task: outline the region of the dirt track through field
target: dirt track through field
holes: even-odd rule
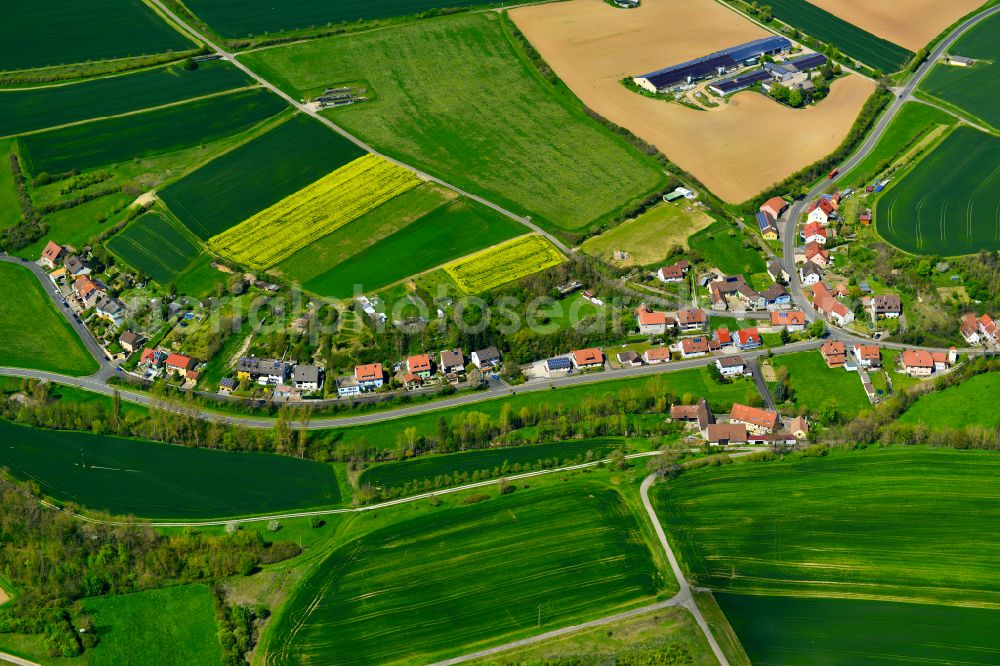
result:
[[[725,105],[704,112],[661,100],[644,97],[625,89],[620,80],[768,35],[765,31],[712,0],[645,0],[640,8],[628,10],[614,8],[599,0],[570,0],[566,2],[521,7],[511,12],[511,17],[549,65],[588,107],[658,147],[673,161],[699,178],[715,193],[729,202],[742,202],[803,167],[829,154],[843,139],[875,84],[854,74],[835,82],[827,99],[807,110],[792,110],[753,92],[738,93]]]
[[[983,0],[896,0],[877,2],[869,0],[809,0],[815,5],[869,32],[913,51],[923,48],[935,37],[951,25],[983,4]]]

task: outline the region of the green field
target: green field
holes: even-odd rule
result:
[[[526,227],[486,207],[463,198],[454,200],[426,214],[398,231],[323,272],[302,282],[306,290],[328,297],[347,298],[353,296],[355,285],[361,285],[364,292],[371,292],[397,281],[525,233]],[[307,248],[280,264],[282,271],[291,279],[300,279],[317,269],[312,262],[317,249]],[[366,217],[362,217],[341,230],[357,238],[363,238],[366,232]],[[332,239],[325,238],[316,243],[320,252],[324,246],[343,243],[342,235]]]
[[[981,120],[995,128],[1000,128],[1000,110],[995,102],[1000,94],[1000,52],[996,38],[1000,25],[1000,16],[994,15],[977,24],[962,36],[949,50],[950,54],[982,60],[971,67],[961,67],[942,64],[937,64],[920,84],[920,90],[936,97]]]
[[[593,440],[575,440],[526,446],[470,451],[451,454],[421,456],[407,461],[379,464],[364,471],[359,478],[359,484],[383,488],[401,488],[407,484],[429,482],[440,476],[448,475],[457,476],[479,472],[482,479],[500,477],[492,471],[497,468],[504,474],[518,473],[529,466],[537,467],[542,463],[546,467],[555,467],[591,459],[598,460],[605,457],[616,448],[624,448],[622,441],[617,439],[597,439]]]
[[[89,509],[148,518],[216,518],[330,506],[342,500],[334,472],[328,465],[291,457],[259,453],[239,453],[165,445],[151,442],[79,432],[35,429],[0,420],[0,437],[8,446],[0,447],[0,466],[7,467],[16,478],[36,480],[44,493],[59,501],[76,503]]]
[[[258,88],[197,100],[176,106],[73,126],[23,137],[20,142],[27,170],[34,175],[42,172],[59,173],[75,169],[82,170],[151,155],[163,154],[204,143],[243,131],[285,109],[287,105],[280,97]]]
[[[233,38],[243,37],[247,35],[314,27],[340,23],[418,14],[433,9],[465,7],[492,3],[496,0],[368,0],[362,3],[326,2],[322,0],[304,0],[294,3],[275,4],[260,0],[245,2],[238,0],[187,0],[186,5],[222,36]]]
[[[9,157],[14,147],[14,140],[2,140],[0,144],[0,229],[4,229],[21,221],[21,217],[16,188],[14,181],[13,173],[10,168]]]
[[[662,185],[666,178],[653,162],[585,116],[577,101],[545,84],[511,42],[502,18],[493,12],[450,16],[403,25],[393,29],[340,36],[252,52],[242,59],[295,97],[317,94],[334,82],[366,80],[378,99],[330,111],[328,116],[382,151],[472,191],[482,193],[520,214],[530,214],[537,222],[551,229],[580,231]]]
[[[849,419],[869,409],[871,405],[856,372],[849,372],[841,368],[829,368],[819,351],[807,351],[799,353],[775,356],[772,361],[776,370],[786,368],[793,393],[793,404],[797,407],[804,407],[810,415],[819,413],[825,404],[834,403],[844,418]]]
[[[137,645],[142,645],[142,663],[208,665],[221,663],[221,647],[218,640],[215,614],[210,589],[203,585],[187,585],[122,595],[88,598],[83,601],[84,611],[92,616],[100,641],[91,654],[89,664],[93,666],[135,663]]]
[[[716,597],[754,665],[765,666],[851,666],[859,663],[868,666],[893,666],[903,663],[925,663],[979,665],[996,664],[1000,655],[1000,634],[995,630],[1000,622],[1000,613],[994,609],[987,609],[846,599],[809,599],[774,596],[735,595],[722,593]]]
[[[1000,499],[995,491],[1000,465],[1000,453],[900,447],[851,451],[836,448],[826,457],[787,456],[783,461],[738,464],[690,471],[653,489],[657,511],[695,585],[731,592],[797,596],[847,597],[1000,608],[1000,580],[995,567],[995,534],[1000,525]]]
[[[959,428],[968,425],[976,425],[986,428],[994,428],[1000,425],[1000,411],[982,408],[984,396],[995,396],[1000,389],[1000,373],[983,373],[975,376],[955,386],[924,395],[908,408],[899,418],[900,423],[916,424],[921,423],[930,427]]]
[[[47,0],[43,3],[27,2],[8,4],[5,8],[4,19],[0,24],[0,62],[3,70],[25,69],[96,60],[111,59],[193,49],[196,45],[174,29],[141,0],[98,0],[82,3],[72,0]]]
[[[205,240],[243,221],[342,166],[363,155],[364,151],[318,122],[304,115],[298,115],[264,134],[216,159],[159,192],[160,197],[177,217],[198,237]]]
[[[156,212],[148,212],[132,222],[123,230],[111,238],[107,243],[107,247],[124,261],[149,276],[162,285],[169,283],[190,266],[202,251],[197,244],[187,236],[187,231],[179,228],[169,217]]]
[[[841,177],[840,181],[862,188],[867,185],[892,161],[901,157],[922,138],[937,127],[954,125],[956,121],[954,117],[937,108],[916,102],[908,102],[902,108],[881,137],[872,152],[850,171]]]
[[[655,206],[636,217],[584,242],[580,248],[585,252],[606,261],[614,261],[614,252],[619,251],[629,252],[629,264],[647,265],[663,261],[671,249],[687,247],[687,239],[693,234],[712,224],[713,218],[699,210],[688,211],[684,203],[664,203]]]
[[[51,371],[78,376],[90,374],[98,370],[98,365],[64,317],[56,308],[36,277],[27,269],[13,264],[0,263],[0,280],[8,294],[16,294],[18,297],[6,297],[0,311],[0,365]]]
[[[837,47],[845,54],[885,73],[891,73],[899,70],[915,55],[908,50],[891,42],[876,36],[848,22],[805,0],[769,0],[768,4],[772,9],[775,17],[812,36]]]
[[[880,235],[898,248],[916,254],[953,256],[1000,249],[1000,216],[996,205],[1000,195],[1000,139],[968,127],[959,127],[931,152],[900,178],[889,185],[879,198],[874,209],[875,224]]]
[[[251,84],[251,79],[236,67],[224,61],[204,62],[194,71],[187,71],[176,65],[155,68],[134,73],[95,79],[83,82],[26,90],[12,89],[0,90],[0,131],[4,134],[17,134],[79,121],[125,113],[176,102]]]
[[[470,506],[442,509],[380,529],[337,549],[303,581],[270,625],[256,657],[263,664],[322,663],[326,664],[429,663],[441,657],[458,655],[651,602],[665,586],[634,513],[616,491],[582,479],[557,486],[519,491]]]
[[[47,235],[42,237],[26,246],[11,253],[34,261],[38,259],[48,240],[53,240],[63,245],[81,248],[89,244],[92,238],[112,226],[108,221],[114,214],[115,210],[121,208],[130,201],[130,197],[122,192],[116,192],[107,196],[97,198],[74,207],[56,211],[45,215],[43,220],[49,227]]]
[[[754,242],[750,248],[744,247],[744,241],[752,242],[751,236],[741,232],[739,228],[721,221],[717,221],[688,239],[690,248],[699,252],[706,261],[728,274],[743,274],[749,279],[752,274],[765,272],[766,266]]]

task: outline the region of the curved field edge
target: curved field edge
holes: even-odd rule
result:
[[[891,447],[856,450],[832,449],[827,456],[790,455],[774,462],[747,462],[690,471],[656,487],[654,498],[658,514],[694,584],[732,593],[883,600],[1000,608],[1000,583],[991,562],[989,541],[1000,523],[1000,502],[992,488],[1000,466],[1000,452]]]
[[[59,504],[72,504],[91,511],[143,518],[204,521],[342,507],[341,488],[331,465],[285,456],[188,447],[78,431],[37,429],[0,419],[0,438],[10,446],[0,447],[0,461],[16,479],[35,481],[43,493]]]
[[[29,269],[9,263],[0,263],[0,277],[8,294],[18,294],[16,298],[6,297],[0,312],[0,365],[64,373],[73,376],[85,376],[97,371],[100,367],[64,316],[55,306],[36,277]]]
[[[254,664],[297,663],[305,651],[326,663],[426,663],[635,607],[653,601],[666,584],[654,563],[645,527],[619,492],[579,478],[441,509],[375,531],[341,546],[303,578],[266,630],[254,658]],[[448,622],[450,630],[442,633],[441,622]]]
[[[441,17],[374,33],[347,35],[255,51],[242,56],[245,62],[295,97],[306,97],[319,93],[333,81],[368,80],[377,97],[372,101],[323,112],[326,116],[384,152],[452,182],[466,190],[479,193],[513,211],[531,213],[537,223],[558,234],[572,236],[615,216],[624,201],[638,200],[663,187],[667,178],[656,162],[586,115],[579,100],[544,80],[514,40],[505,17],[481,13]],[[332,71],[327,62],[337,61],[340,68]],[[511,187],[518,182],[532,187]],[[588,146],[584,153],[575,146]]]

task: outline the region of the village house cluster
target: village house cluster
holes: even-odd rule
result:
[[[729,414],[716,416],[707,401],[702,397],[695,405],[671,405],[670,416],[674,421],[686,423],[688,427],[695,431],[711,446],[751,445],[783,445],[792,446],[808,438],[808,421],[803,417],[796,417],[785,423],[776,411],[734,403]]]

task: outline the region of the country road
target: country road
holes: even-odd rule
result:
[[[15,666],[41,666],[37,663],[5,652],[0,652],[0,664],[12,664]]]
[[[913,95],[918,85],[950,47],[964,32],[986,18],[1000,12],[1000,5],[989,8],[964,21],[943,39],[937,45],[903,88],[897,91],[896,96],[889,108],[881,117],[868,137],[849,159],[838,166],[840,172],[837,178],[821,181],[804,197],[790,208],[787,221],[783,230],[783,251],[782,262],[789,275],[789,290],[796,306],[805,312],[809,320],[813,321],[819,316],[804,293],[795,264],[795,250],[798,239],[798,223],[806,206],[840,178],[867,157],[872,152],[891,122],[909,100],[917,100]],[[831,335],[849,342],[859,338],[831,326]],[[881,345],[889,346],[886,342]]]
[[[149,0],[154,5],[197,41],[202,42],[225,60],[230,62],[264,87],[280,97],[299,111],[311,116],[356,145],[366,151],[384,158],[389,161],[413,172],[422,179],[434,182],[455,192],[488,207],[505,216],[518,222],[546,238],[568,256],[572,251],[559,239],[532,222],[529,217],[519,215],[491,201],[467,191],[401,161],[381,153],[315,110],[295,99],[238,60],[236,56],[214,43],[180,18],[160,0]]]

